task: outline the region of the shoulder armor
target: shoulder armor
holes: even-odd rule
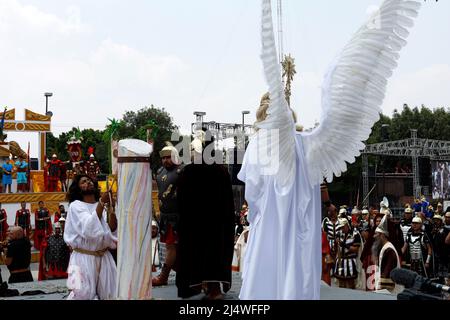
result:
[[[177,170],[177,174],[178,174],[182,173],[185,167],[184,165],[180,165]]]

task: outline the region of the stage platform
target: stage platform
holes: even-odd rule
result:
[[[38,193],[0,193],[0,203],[4,204],[11,203],[19,203],[23,202],[30,203],[36,203],[40,201],[49,202],[62,202],[66,201],[66,193],[60,192],[40,192]]]
[[[46,281],[9,285],[10,288],[19,290],[20,293],[35,290],[41,290],[47,294],[33,296],[20,296],[8,298],[0,298],[0,300],[62,300],[66,298],[69,293],[66,286],[66,280],[52,280]],[[396,296],[384,294],[367,292],[356,290],[343,289],[332,287],[322,283],[321,290],[321,300],[343,301],[396,300]],[[175,285],[175,272],[170,274],[169,282],[167,286],[152,288],[153,296],[152,300],[181,300],[177,295],[177,289]],[[240,273],[233,272],[232,288],[225,296],[225,300],[238,300],[239,293],[242,282]],[[0,266],[4,280],[10,276],[5,266]],[[37,276],[38,264],[34,263],[31,268],[34,277],[37,281]],[[200,300],[204,295],[193,296],[190,300]]]

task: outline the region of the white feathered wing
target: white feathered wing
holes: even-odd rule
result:
[[[250,155],[248,160],[258,168],[257,172],[252,172],[258,176],[255,181],[264,176],[274,175],[275,179],[275,186],[277,191],[281,193],[287,192],[293,184],[296,172],[295,163],[296,156],[295,151],[295,125],[292,112],[287,103],[285,98],[281,70],[281,65],[278,60],[273,27],[271,4],[271,0],[262,0],[262,19],[261,30],[262,52],[261,58],[263,63],[264,72],[268,86],[270,97],[270,102],[267,112],[267,116],[265,120],[255,124],[257,131],[249,145],[247,152]]]
[[[325,76],[322,86],[322,117],[319,127],[310,133],[304,133],[304,145],[307,164],[311,183],[315,185],[323,182],[324,176],[328,182],[332,182],[334,176],[339,177],[347,168],[346,162],[353,163],[365,147],[364,143],[369,137],[373,125],[379,118],[380,108],[385,96],[387,81],[397,66],[397,62],[401,48],[405,46],[409,33],[408,29],[414,25],[413,18],[417,16],[421,4],[416,1],[394,0],[385,0],[378,11],[370,19],[353,37],[338,57],[334,60]]]

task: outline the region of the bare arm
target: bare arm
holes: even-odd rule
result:
[[[113,232],[117,230],[117,218],[115,213],[111,213],[109,216],[109,220],[108,223],[111,230]]]
[[[445,244],[448,245],[450,245],[450,232],[449,232],[445,240]]]
[[[402,251],[402,255],[404,255],[406,252],[408,245],[408,244],[409,243],[405,242],[401,250]]]

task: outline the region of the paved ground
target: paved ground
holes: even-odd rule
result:
[[[28,296],[20,296],[8,298],[0,298],[0,300],[61,300],[66,298],[68,294],[66,284],[66,280],[50,280],[48,281],[34,282],[9,285],[9,288],[18,290],[22,294],[25,292],[41,290],[44,294]],[[396,296],[344,289],[332,287],[323,284],[321,288],[321,300],[395,300]],[[168,285],[166,286],[152,289],[153,295],[153,299],[158,300],[179,300],[175,284],[175,274],[171,272]],[[241,284],[241,280],[240,273],[233,273],[233,284],[231,289],[225,296],[225,300],[238,300],[238,296]],[[0,267],[4,281],[10,276],[5,266],[1,265]],[[37,280],[37,276],[38,264],[34,263],[31,268],[34,279]],[[197,295],[189,300],[200,300],[204,295]]]

